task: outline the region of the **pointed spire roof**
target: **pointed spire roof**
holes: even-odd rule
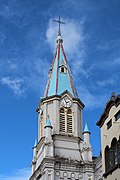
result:
[[[87,123],[85,125],[84,132],[82,133],[87,133],[85,132],[90,133],[90,131],[89,131]]]
[[[44,96],[47,97],[54,95],[62,95],[60,94],[67,90],[68,91],[74,96],[72,97],[78,97],[78,95],[75,87],[73,82],[70,70],[66,56],[64,51],[63,44],[62,46],[63,40],[61,34],[58,34],[57,41],[56,39],[57,45],[56,50],[53,61],[50,67],[48,79],[45,91]]]
[[[51,121],[49,117],[49,115],[46,122],[45,129],[47,127],[51,127],[52,129]]]
[[[51,126],[51,122],[50,119],[47,119],[46,124],[46,126]]]
[[[37,138],[35,138],[34,149],[37,145]]]

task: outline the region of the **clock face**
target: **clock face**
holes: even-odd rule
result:
[[[71,107],[72,103],[66,96],[62,101],[61,103],[62,105],[63,106],[67,108]]]

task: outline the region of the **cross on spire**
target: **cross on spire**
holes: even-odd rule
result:
[[[60,25],[62,24],[66,24],[60,20],[60,16],[58,20],[52,20],[58,23],[59,25],[58,35],[61,35]]]

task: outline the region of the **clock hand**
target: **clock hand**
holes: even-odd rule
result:
[[[64,99],[67,104],[67,101],[66,100],[68,99]]]

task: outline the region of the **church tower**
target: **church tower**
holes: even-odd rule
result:
[[[92,151],[88,135],[89,137],[90,132],[84,132],[84,138],[87,139],[87,146],[85,141],[82,140],[82,112],[84,105],[79,98],[73,81],[68,63],[64,50],[63,45],[63,39],[60,30],[60,22],[61,24],[60,17],[58,21],[59,25],[59,30],[56,42],[56,51],[54,55],[53,61],[50,67],[49,72],[47,84],[45,90],[44,97],[40,101],[38,105],[37,111],[38,115],[38,143],[33,147],[34,155],[32,165],[32,175],[29,180],[47,180],[74,179],[78,179],[93,180],[94,165],[92,159]],[[88,147],[88,150],[84,149]],[[86,155],[88,151],[89,155]]]

